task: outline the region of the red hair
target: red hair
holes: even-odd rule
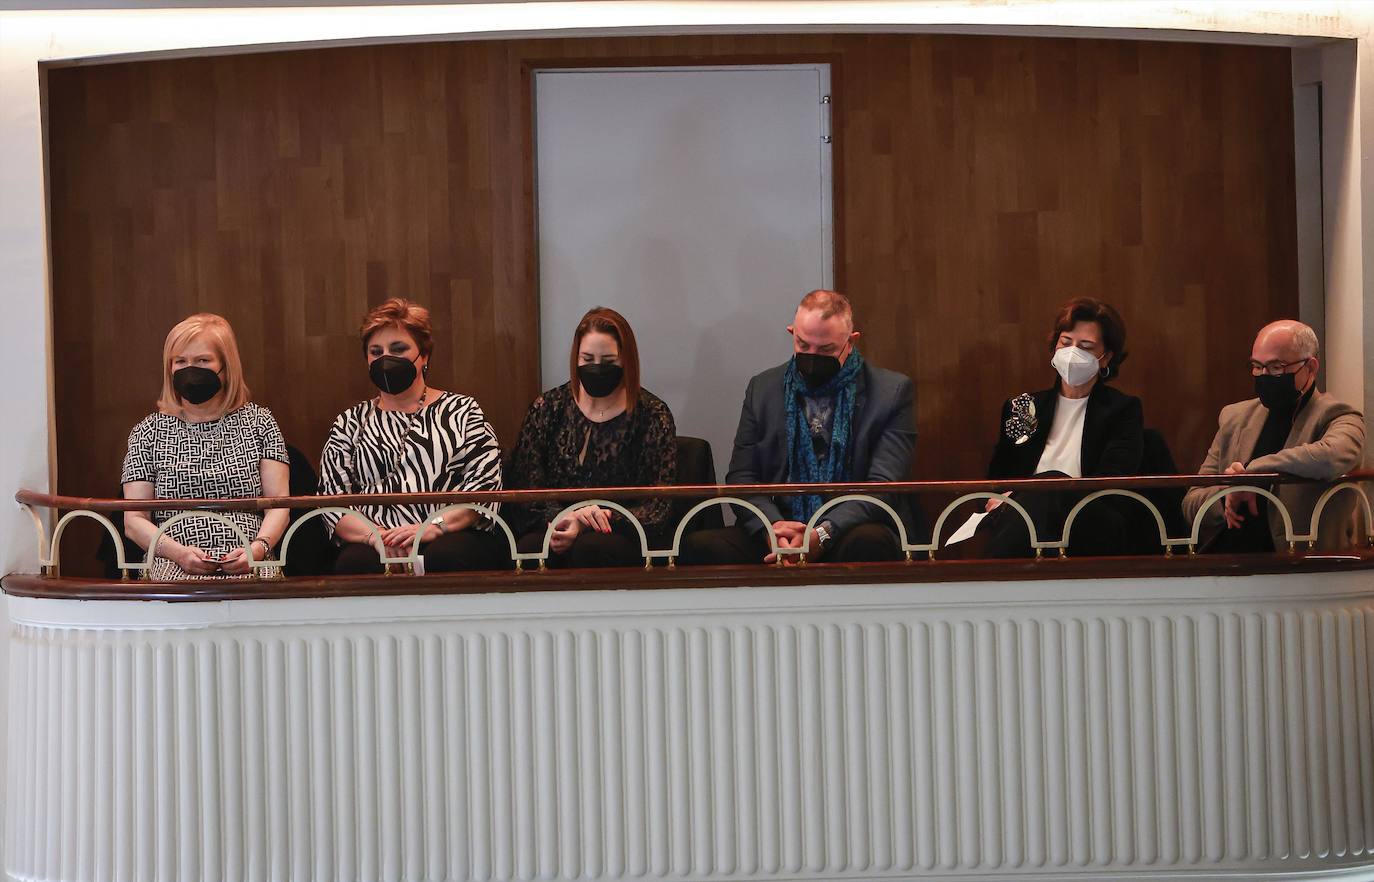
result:
[[[413,338],[421,355],[430,356],[433,347],[430,314],[426,308],[403,298],[391,298],[373,308],[366,316],[359,330],[363,353],[367,352],[368,339],[382,328],[395,327],[405,331]]]
[[[582,317],[574,333],[570,357],[571,388],[574,395],[581,391],[577,373],[581,341],[588,333],[597,332],[606,334],[616,339],[619,349],[619,363],[623,369],[623,381],[626,397],[626,413],[632,412],[637,401],[640,390],[640,370],[638,350],[634,334],[627,320],[615,310],[604,307],[594,307]]]

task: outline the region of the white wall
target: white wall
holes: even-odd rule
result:
[[[1358,126],[1361,110],[1374,107],[1374,68],[1368,56],[1374,7],[1351,2],[1184,2],[1065,0],[995,4],[972,0],[937,2],[614,2],[466,4],[462,6],[140,10],[87,12],[0,12],[0,302],[5,320],[5,345],[0,346],[0,405],[7,421],[0,443],[0,572],[33,571],[37,565],[32,530],[17,507],[5,501],[19,487],[46,489],[50,465],[47,300],[38,63],[127,53],[192,52],[208,47],[241,47],[345,41],[418,40],[464,34],[494,36],[545,32],[565,36],[634,28],[650,34],[692,31],[913,30],[1184,39],[1292,44],[1291,35],[1318,38],[1360,38],[1353,88],[1343,208],[1327,240],[1342,242],[1338,271],[1327,273],[1328,323],[1334,312],[1352,325],[1344,335],[1327,342],[1333,390],[1362,402],[1366,413],[1374,413],[1374,306],[1374,249],[1360,218],[1374,207],[1374,134]]]
[[[1317,49],[1322,90],[1322,217],[1326,287],[1337,295],[1327,297],[1325,306],[1323,352],[1327,390],[1347,401],[1365,401],[1365,356],[1363,326],[1365,303],[1361,298],[1340,296],[1342,291],[1358,286],[1364,274],[1366,244],[1362,231],[1360,125],[1357,98],[1356,46],[1344,43]]]
[[[568,347],[573,327],[596,304],[619,310],[632,325],[642,354],[642,386],[662,399],[672,411],[679,435],[703,437],[712,447],[718,479],[725,475],[739,418],[738,404],[751,376],[788,358],[792,341],[784,331],[803,292],[832,286],[831,146],[822,139],[829,131],[829,65],[551,70],[536,73],[536,144],[542,386],[548,389],[568,381]]]
[[[1313,327],[1320,339],[1325,339],[1325,257],[1322,233],[1323,227],[1321,104],[1321,48],[1294,50],[1292,61],[1298,281],[1299,319]],[[1318,379],[1322,386],[1326,385],[1326,365],[1323,357]]]
[[[1328,300],[1361,305],[1362,344],[1358,356],[1359,362],[1352,366],[1352,373],[1361,375],[1363,395],[1352,400],[1362,401],[1367,423],[1374,418],[1374,247],[1370,247],[1374,239],[1374,125],[1365,127],[1360,123],[1364,119],[1374,120],[1374,61],[1371,57],[1371,41],[1367,36],[1357,41],[1354,108],[1352,124],[1355,128],[1354,145],[1359,160],[1354,165],[1359,170],[1360,178],[1351,182],[1350,190],[1359,193],[1360,201],[1359,218],[1371,217],[1371,224],[1351,225],[1346,234],[1360,242],[1361,269],[1359,282],[1352,278],[1335,285],[1328,282]],[[1374,443],[1366,443],[1365,466],[1374,466]],[[1365,12],[1374,17],[1374,9]]]
[[[36,722],[13,732],[24,811],[14,813],[12,870],[17,881],[426,879],[585,882],[688,879],[748,882],[949,879],[1365,879],[1374,874],[1374,751],[1365,666],[1374,666],[1374,642],[1365,638],[1371,592],[1366,571],[1228,577],[901,584],[312,599],[183,604],[109,603],[16,599],[12,613],[28,637],[15,651],[15,705]],[[211,737],[223,725],[240,726],[241,738]],[[60,778],[72,800],[43,786]]]

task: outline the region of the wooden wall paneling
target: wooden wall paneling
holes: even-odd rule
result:
[[[54,69],[48,75],[59,490],[114,496],[128,428],[151,408],[158,386],[161,340],[172,324],[195,310],[221,311],[235,325],[254,396],[276,414],[288,439],[314,459],[335,414],[371,392],[354,333],[368,306],[396,293],[427,302],[437,322],[432,382],[477,396],[504,443],[511,443],[540,379],[528,69],[532,64],[818,59],[832,62],[836,147],[837,274],[855,303],[866,356],[917,381],[918,477],[971,477],[984,473],[1002,399],[1052,382],[1044,338],[1055,307],[1070,295],[1091,294],[1114,302],[1127,318],[1132,355],[1118,383],[1145,400],[1147,422],[1163,430],[1183,470],[1196,468],[1212,435],[1219,406],[1251,394],[1242,366],[1257,327],[1297,308],[1290,74],[1286,49],[1200,44],[945,35],[713,35],[705,36],[450,42],[324,49]],[[66,555],[68,572],[80,573],[90,545]]]

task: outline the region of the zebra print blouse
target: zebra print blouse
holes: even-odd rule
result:
[[[381,410],[375,399],[364,401],[341,413],[334,423],[321,455],[321,494],[436,492],[467,490],[499,490],[502,486],[500,449],[493,430],[474,398],[446,391],[415,414]],[[441,506],[431,505],[356,506],[360,512],[384,529],[427,521]],[[330,513],[322,516],[332,532],[341,516]]]

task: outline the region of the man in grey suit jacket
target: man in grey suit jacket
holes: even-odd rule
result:
[[[1310,326],[1287,319],[1263,327],[1254,342],[1250,366],[1258,397],[1223,407],[1219,419],[1219,429],[1198,474],[1230,474],[1277,472],[1327,482],[1360,465],[1366,428],[1360,411],[1316,389],[1318,339]],[[1204,518],[1202,538],[1206,550],[1224,552],[1287,550],[1287,542],[1281,514],[1262,497],[1250,492],[1237,492],[1212,505]],[[1358,500],[1350,491],[1343,491],[1332,497],[1323,511],[1318,530],[1318,547],[1325,549],[1349,548],[1357,541]],[[1275,493],[1291,515],[1294,533],[1307,534],[1316,502],[1327,487],[1320,484],[1281,484]],[[1191,523],[1208,498],[1221,487],[1193,487],[1186,495],[1182,506]]]
[[[895,481],[908,480],[915,440],[912,381],[904,375],[867,364],[853,344],[859,338],[848,299],[834,291],[813,291],[804,297],[788,330],[793,339],[793,358],[752,378],[748,384],[726,480],[730,484]],[[836,561],[885,560],[902,558],[892,517],[875,504],[848,501],[825,511],[810,536],[809,558]],[[693,533],[684,540],[680,558],[683,564],[773,562],[764,525],[754,514],[738,509],[736,526]],[[780,547],[803,547],[807,522],[825,500],[814,496],[750,497],[771,523]],[[914,529],[913,516],[905,498],[885,498],[900,514],[910,537]]]

